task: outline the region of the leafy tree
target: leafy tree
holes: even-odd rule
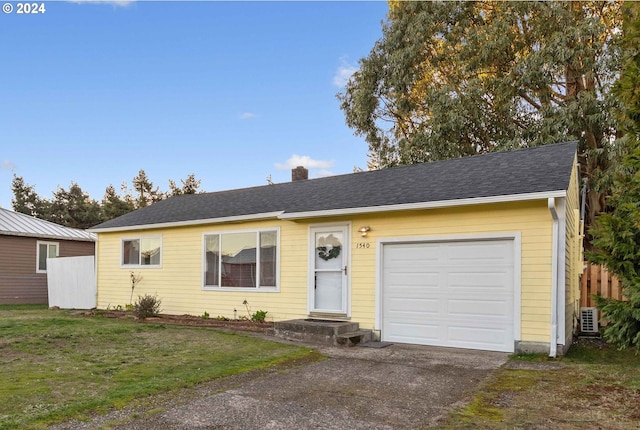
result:
[[[591,185],[588,198],[588,224],[604,205],[603,190],[598,189],[598,183],[609,164],[608,152],[617,133],[614,115],[616,100],[610,91],[619,69],[618,44],[621,22],[620,2],[500,2],[490,1],[468,2],[392,2],[382,36],[338,97],[348,125],[369,143],[369,168],[377,168],[451,158],[505,149],[545,144],[574,139],[579,140],[579,153],[583,177],[589,178]]]
[[[109,220],[125,214],[134,210],[134,205],[131,198],[122,198],[117,194],[113,185],[109,185],[105,190],[105,194],[102,200],[102,210],[104,221]],[[125,189],[126,191],[126,184]]]
[[[622,73],[616,85],[615,92],[623,103],[622,117],[621,122],[627,132],[624,141],[624,148],[621,160],[621,168],[612,172],[613,184],[610,197],[607,203],[614,209],[609,213],[600,214],[596,219],[592,229],[594,251],[587,254],[590,261],[605,266],[621,280],[624,294],[628,300],[622,301],[609,298],[596,297],[596,303],[603,313],[603,321],[609,322],[602,331],[606,339],[621,348],[634,347],[640,352],[640,90],[640,3],[628,2],[624,7],[625,12],[624,35],[625,54]]]
[[[33,186],[26,183],[23,178],[14,174],[12,182],[12,191],[14,196],[12,199],[12,207],[14,211],[26,214],[37,218],[46,219],[48,216],[50,208],[50,203],[45,199],[41,199],[36,192]]]
[[[141,169],[136,177],[133,178],[133,187],[138,195],[134,200],[136,208],[142,208],[159,201],[163,199],[163,194],[160,192],[158,187],[154,188],[153,184],[149,179],[143,169]]]
[[[48,220],[58,224],[74,228],[85,229],[98,224],[103,221],[101,210],[99,203],[91,198],[81,188],[77,183],[72,182],[68,190],[60,187],[54,192],[51,204],[51,211]]]
[[[182,187],[178,187],[174,180],[169,180],[169,185],[170,189],[167,195],[172,196],[187,194],[195,194],[199,192],[199,188],[202,180],[195,180],[195,174],[189,174],[186,179],[179,181],[182,183]]]

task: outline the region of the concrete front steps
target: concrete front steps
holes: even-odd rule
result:
[[[273,334],[278,337],[289,340],[320,344],[324,345],[347,346],[353,346],[359,343],[370,342],[373,338],[373,332],[370,330],[360,330],[358,323],[354,322],[326,320],[316,319],[299,319],[295,320],[274,322]]]

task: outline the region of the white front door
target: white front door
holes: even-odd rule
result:
[[[348,249],[348,226],[332,226],[330,227],[315,227],[311,229],[310,243],[311,247],[309,290],[310,306],[310,312],[342,314],[346,315],[347,311]]]

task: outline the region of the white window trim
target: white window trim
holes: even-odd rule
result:
[[[153,269],[162,268],[163,254],[163,240],[162,235],[143,235],[141,236],[130,236],[121,238],[120,249],[120,267],[126,269],[134,268],[139,269]],[[140,240],[140,249],[142,248],[141,243],[143,239],[160,239],[160,263],[155,265],[131,264],[123,264],[123,259],[124,241]],[[142,261],[141,255],[138,261]]]
[[[281,248],[280,241],[280,227],[266,227],[264,228],[234,230],[224,230],[210,231],[203,233],[202,238],[201,261],[201,280],[202,290],[207,291],[230,291],[237,292],[241,291],[246,292],[280,292],[280,252]],[[276,231],[276,272],[275,276],[276,286],[240,287],[229,287],[205,285],[206,251],[206,236],[242,233],[255,233],[257,237],[262,232],[273,232]]]
[[[40,245],[47,245],[47,258],[49,258],[48,255],[48,247],[51,245],[55,245],[56,249],[56,257],[60,256],[59,255],[60,250],[60,246],[59,242],[55,242],[37,241],[36,250],[36,273],[41,274],[46,274],[48,270],[42,270],[39,268],[40,254]]]

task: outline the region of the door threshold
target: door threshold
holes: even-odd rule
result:
[[[309,319],[320,319],[324,320],[345,321],[349,321],[351,318],[346,314],[323,313],[315,312],[311,312],[308,316]]]

